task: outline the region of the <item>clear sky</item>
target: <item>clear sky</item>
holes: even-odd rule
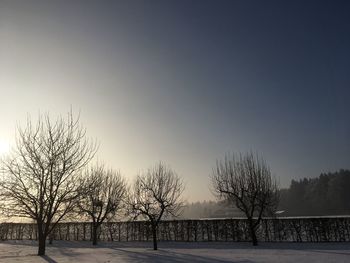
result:
[[[192,201],[214,199],[209,190],[209,176],[216,161],[227,153],[253,150],[264,156],[283,186],[288,186],[292,178],[313,177],[325,172],[350,167],[350,1],[233,1],[180,0],[176,1],[27,1],[0,0],[0,111],[1,115],[0,144],[13,143],[16,123],[24,121],[27,114],[35,115],[40,111],[49,111],[53,116],[66,113],[71,108],[81,112],[81,120],[89,135],[101,143],[97,159],[115,168],[131,179],[139,172],[161,160],[169,164],[187,183],[186,197]]]

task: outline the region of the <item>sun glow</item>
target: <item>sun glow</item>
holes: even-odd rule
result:
[[[0,139],[0,155],[2,155],[6,154],[9,150],[9,143],[6,141]]]

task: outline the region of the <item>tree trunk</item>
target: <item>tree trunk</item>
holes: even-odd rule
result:
[[[253,246],[257,246],[258,244],[258,242],[255,229],[253,227],[251,230],[251,235]]]
[[[257,246],[258,244],[258,242],[256,234],[256,230],[254,225],[254,221],[253,218],[248,218],[249,229],[252,242],[253,246]]]
[[[49,235],[48,240],[49,238],[49,244],[52,245],[53,243],[54,236],[53,229],[52,231]]]
[[[93,245],[97,245],[98,237],[98,229],[99,225],[97,223],[93,223],[92,226],[93,226],[92,237],[92,243]]]
[[[152,223],[152,227],[153,243],[153,249],[156,250],[157,250],[157,225],[153,224]]]
[[[40,256],[45,255],[46,243],[46,236],[42,233],[42,229],[40,229],[38,237],[39,246],[38,247],[38,255]]]

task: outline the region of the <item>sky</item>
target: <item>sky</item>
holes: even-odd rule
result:
[[[185,198],[191,201],[213,200],[209,178],[217,159],[222,159],[226,154],[253,151],[264,157],[283,188],[289,186],[291,179],[317,176],[321,173],[350,167],[350,119],[349,115],[350,81],[350,1],[207,1],[203,0],[155,1],[30,1],[0,0],[0,117],[0,145],[13,145],[16,125],[22,125],[28,114],[35,116],[40,112],[49,112],[52,117],[66,114],[72,106],[74,112],[80,112],[82,125],[87,128],[87,135],[100,143],[97,159],[110,167],[118,170],[131,181],[138,174],[160,161],[165,162],[183,178],[186,184]]]

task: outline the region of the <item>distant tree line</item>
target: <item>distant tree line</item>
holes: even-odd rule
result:
[[[283,216],[289,216],[334,215],[350,215],[350,170],[344,170],[342,169],[336,172],[323,173],[318,177],[309,179],[305,178],[298,181],[292,180],[289,188],[280,190],[280,200],[279,209],[284,211]]]
[[[277,211],[284,211],[276,216],[315,216],[338,215],[350,215],[350,170],[340,169],[339,171],[320,174],[317,178],[305,178],[298,180],[292,180],[289,188],[280,189],[280,200]],[[245,215],[239,209],[229,206],[227,202],[221,201],[204,201],[200,202],[193,202],[186,205],[180,218],[188,219],[221,218],[241,217]]]
[[[215,201],[211,200],[209,201],[202,201],[187,203],[184,208],[180,218],[185,219],[203,219],[222,218],[241,217],[245,215],[237,208],[229,206],[227,202],[223,201]]]

